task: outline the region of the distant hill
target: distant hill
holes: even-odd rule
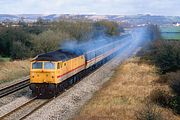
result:
[[[62,14],[51,14],[47,15],[39,14],[20,14],[16,15],[6,14],[0,14],[0,22],[5,21],[16,21],[23,20],[27,22],[32,22],[37,20],[37,18],[41,17],[43,19],[50,21],[65,19],[76,20],[81,19],[85,19],[94,21],[101,20],[109,20],[116,21],[127,22],[133,24],[145,24],[150,23],[162,25],[163,24],[171,24],[175,22],[180,22],[180,16],[173,17],[169,16],[161,16],[143,15],[133,15],[129,16],[115,15],[80,15]]]
[[[15,15],[4,14],[0,14],[0,21],[11,20],[13,20],[11,21],[19,19],[19,17]]]

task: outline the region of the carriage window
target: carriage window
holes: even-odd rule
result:
[[[32,65],[32,69],[42,69],[42,62],[34,62]]]
[[[55,69],[55,64],[51,62],[45,62],[44,65],[44,69]]]

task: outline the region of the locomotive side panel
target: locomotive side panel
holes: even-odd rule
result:
[[[74,58],[62,63],[63,64],[62,69],[61,69],[59,74],[58,77],[58,78],[60,82],[63,81],[72,76],[85,69],[85,58],[83,54],[82,56],[81,56]]]

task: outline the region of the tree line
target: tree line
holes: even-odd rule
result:
[[[18,27],[0,27],[0,56],[5,57],[9,57],[13,59],[24,59],[29,58],[41,53],[44,53],[58,49],[63,42],[70,40],[75,40],[79,42],[82,42],[100,36],[100,35],[113,36],[120,34],[120,32],[123,32],[123,28],[115,22],[107,21],[89,22],[91,21],[63,21],[62,19],[62,21],[46,23],[46,25],[43,24],[38,22],[38,25],[29,27],[25,25]]]

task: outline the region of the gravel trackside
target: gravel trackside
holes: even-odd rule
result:
[[[19,90],[11,94],[4,97],[0,98],[0,112],[2,108],[3,107],[8,104],[12,104],[10,103],[13,102],[17,99],[24,97],[30,97],[31,96],[31,92],[27,86],[26,88]]]
[[[0,117],[2,117],[4,115],[17,108],[28,101],[29,101],[30,97],[28,96],[24,96],[20,97],[13,101],[8,104],[5,105],[0,108]]]
[[[88,76],[68,90],[62,94],[60,95],[52,101],[47,104],[26,118],[28,120],[64,120],[71,119],[73,118],[75,114],[77,114],[82,106],[92,97],[95,92],[99,90],[104,83],[110,79],[114,72],[114,68],[120,64],[124,59],[126,59],[136,53],[132,51],[136,51],[137,53],[137,47],[136,49],[132,46],[130,46],[125,49],[128,51],[126,51],[122,52],[122,53],[101,67],[93,73]],[[131,49],[129,47],[134,48],[131,50],[127,50],[127,49]]]

